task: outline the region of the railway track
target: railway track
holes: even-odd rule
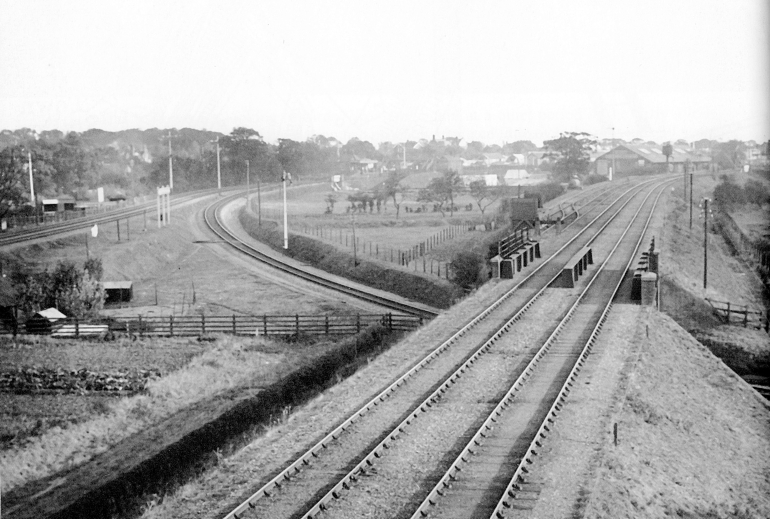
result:
[[[239,193],[219,200],[209,205],[204,211],[204,220],[209,229],[223,241],[240,252],[257,261],[284,272],[323,287],[376,304],[399,312],[418,316],[424,319],[431,319],[438,315],[438,311],[417,303],[412,303],[377,295],[348,284],[318,275],[284,261],[279,254],[267,254],[260,251],[241,240],[225,226],[221,219],[220,212],[224,206],[243,195]]]
[[[57,235],[88,228],[96,224],[104,224],[123,219],[142,215],[146,212],[155,213],[157,204],[153,201],[126,208],[118,209],[99,214],[84,217],[80,217],[62,222],[44,224],[37,226],[29,226],[17,231],[9,231],[0,235],[0,247],[21,243],[37,239],[53,237]],[[172,207],[200,198],[216,194],[220,191],[215,188],[172,196],[171,201]],[[241,186],[222,190],[229,193],[234,190],[242,190]]]
[[[554,310],[569,312],[566,303],[586,298],[584,291],[569,298],[547,288],[556,278],[567,259],[581,248],[594,242],[611,240],[605,230],[618,228],[617,217],[642,210],[637,194],[661,188],[662,182],[651,181],[626,190],[605,209],[588,221],[594,213],[586,212],[580,218],[582,227],[526,277],[450,337],[288,466],[280,471],[228,514],[227,519],[249,517],[314,517],[333,506],[335,517],[360,517],[364,509],[371,511],[378,507],[373,496],[380,491],[358,491],[364,481],[374,481],[385,470],[380,459],[387,450],[389,459],[402,447],[394,448],[399,437],[420,438],[429,445],[431,431],[441,428],[445,444],[425,458],[426,443],[421,443],[414,449],[407,448],[393,458],[412,463],[406,470],[421,477],[420,483],[409,488],[400,488],[398,471],[387,480],[386,491],[405,499],[398,512],[391,506],[386,516],[408,516],[406,510],[414,510],[431,489],[425,482],[440,480],[442,475],[425,469],[438,459],[445,459],[459,437],[468,436],[468,431],[484,422],[459,401],[456,405],[460,412],[452,413],[454,405],[444,407],[449,395],[476,394],[473,407],[491,409],[490,401],[500,402],[500,382],[512,373],[523,377],[528,363],[538,356],[524,344],[518,344],[519,351],[507,356],[497,353],[500,344],[521,342],[522,334],[510,334],[512,328],[540,338],[544,326],[556,330],[560,324],[551,321]],[[413,423],[424,422],[426,414],[437,413],[437,409],[449,410],[447,416],[431,422],[433,426],[414,427]],[[498,376],[483,375],[480,381],[467,374],[485,372],[474,368],[485,363],[493,371],[498,370]],[[350,489],[356,489],[354,498],[346,499]],[[423,464],[408,460],[420,460],[422,455]],[[555,346],[545,350],[559,351]]]

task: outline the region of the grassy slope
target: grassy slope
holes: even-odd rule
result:
[[[719,360],[667,316],[653,312],[648,318],[649,337],[640,347],[640,355],[620,397],[620,408],[612,418],[618,423],[620,443],[616,448],[606,441],[594,476],[584,517],[597,518],[640,517],[712,517],[770,517],[770,406]]]

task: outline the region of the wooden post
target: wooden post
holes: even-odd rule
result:
[[[174,317],[172,314],[169,319],[170,332],[170,336],[174,337]]]
[[[205,324],[205,316],[203,313],[201,316],[201,327],[202,327],[201,331],[201,335],[205,335],[206,331]]]
[[[299,314],[295,314],[296,331],[296,335],[299,336],[300,332]]]
[[[140,337],[144,336],[143,335],[142,316],[140,315],[138,315],[138,323]]]
[[[360,314],[359,312],[357,315],[356,323],[356,327],[357,333],[360,333],[361,329]]]
[[[79,320],[76,316],[75,321],[75,333],[76,337],[79,337]]]
[[[116,220],[117,232],[117,236],[119,242],[120,240],[120,231],[119,220],[120,219]]]
[[[329,316],[327,315],[325,315],[325,334],[328,335],[329,333]]]
[[[237,315],[233,314],[232,321],[233,335],[237,335],[236,316]]]
[[[263,335],[267,336],[267,319],[266,315],[263,314]]]
[[[126,218],[126,227],[127,237],[127,241],[130,241],[130,219],[128,218]]]

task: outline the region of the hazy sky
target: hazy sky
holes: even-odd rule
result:
[[[301,141],[316,133],[346,141],[355,136],[375,143],[447,135],[494,144],[529,138],[539,144],[563,131],[585,131],[601,137],[640,137],[657,141],[700,138],[758,140],[770,139],[769,0],[563,1],[287,1],[78,1],[0,0],[0,129],[34,128],[67,130],[190,127],[229,132],[238,125],[257,129],[269,142],[285,137]]]

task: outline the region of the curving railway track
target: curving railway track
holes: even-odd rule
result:
[[[54,237],[58,235],[88,228],[96,224],[104,224],[132,217],[140,216],[147,212],[155,213],[157,204],[153,201],[130,207],[113,210],[98,214],[55,223],[48,223],[35,226],[29,226],[16,230],[12,230],[0,235],[0,247],[22,243],[33,240]],[[205,190],[191,192],[172,196],[171,201],[172,208],[196,199],[218,194],[219,190],[214,188]],[[241,191],[243,187],[224,188],[223,193],[231,192],[235,190]]]
[[[359,288],[354,284],[320,275],[287,262],[281,255],[262,252],[241,240],[224,225],[220,214],[224,206],[243,195],[239,193],[219,200],[209,205],[204,211],[204,220],[208,228],[224,242],[250,258],[266,265],[315,284],[333,290],[400,312],[421,317],[425,319],[430,319],[438,315],[438,311],[425,305],[371,293],[364,289]]]
[[[451,510],[458,510],[456,517],[503,517],[512,504],[500,496],[516,497],[525,467],[501,477],[501,471],[529,461],[561,404],[606,315],[614,295],[638,249],[657,201],[669,180],[652,180],[624,190],[620,195],[609,189],[584,205],[573,235],[564,232],[557,250],[519,282],[313,446],[260,485],[258,489],[228,513],[225,518],[266,517],[393,517],[452,516]],[[592,246],[598,266],[590,269],[588,278],[573,289],[550,288],[568,259],[584,246]],[[492,426],[503,419],[512,422],[512,427]],[[600,198],[613,195],[615,199],[601,207]]]

